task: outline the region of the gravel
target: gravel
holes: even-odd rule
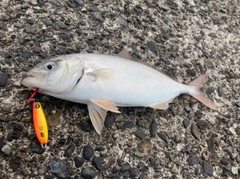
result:
[[[7,84],[8,79],[8,75],[3,73],[0,73],[0,87],[5,87]]]
[[[240,103],[239,40],[239,3],[235,1],[212,1],[206,0],[182,1],[178,0],[172,1],[163,0],[159,1],[150,0],[146,1],[135,0],[131,1],[103,1],[61,0],[45,1],[41,0],[19,1],[3,0],[0,7],[0,159],[0,178],[132,178],[239,178],[240,161],[239,146],[240,125],[239,112]],[[202,90],[204,94],[216,102],[218,111],[211,110],[188,95],[181,95],[172,102],[168,110],[159,110],[138,107],[132,108],[119,107],[120,115],[109,112],[105,121],[105,126],[100,136],[94,131],[85,105],[73,103],[39,94],[37,98],[41,101],[49,123],[49,139],[46,150],[42,148],[35,136],[31,119],[32,113],[31,105],[25,103],[32,93],[28,90],[24,90],[20,83],[26,72],[39,62],[61,55],[75,53],[98,53],[115,55],[123,49],[127,49],[132,55],[139,58],[141,62],[163,71],[176,80],[185,84],[189,83],[198,76],[205,73],[210,77]]]

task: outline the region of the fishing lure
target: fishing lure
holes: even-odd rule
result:
[[[35,133],[37,137],[37,138],[40,143],[42,147],[42,148],[46,148],[46,145],[48,141],[48,127],[47,122],[42,106],[40,102],[33,101],[35,102],[32,103],[33,115],[33,121]]]
[[[48,141],[48,127],[46,118],[42,107],[41,103],[34,100],[34,96],[35,96],[39,89],[37,88],[31,96],[27,101],[27,103],[31,103],[32,102],[33,121],[34,128],[36,136],[42,147],[42,148],[46,148],[46,145]]]

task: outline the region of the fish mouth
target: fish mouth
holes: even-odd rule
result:
[[[33,73],[29,72],[27,72],[26,75],[27,78],[35,78],[36,77]]]

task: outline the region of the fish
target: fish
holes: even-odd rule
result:
[[[34,101],[33,100],[32,105],[33,121],[34,129],[36,136],[38,140],[42,147],[43,148],[45,148],[48,141],[48,126],[47,122],[42,106],[40,102]]]
[[[79,53],[60,56],[45,61],[38,64],[26,73],[26,77],[21,82],[21,84],[33,90],[39,87],[39,93],[47,95],[77,103],[82,103],[87,105],[91,121],[97,133],[101,134],[106,116],[108,111],[119,113],[118,107],[148,107],[165,110],[169,108],[169,104],[180,94],[188,94],[195,98],[208,107],[212,109],[216,109],[215,103],[203,94],[200,90],[207,81],[207,74],[201,75],[188,84],[183,84],[176,81],[167,75],[152,67],[133,59],[131,55],[125,51],[121,51],[119,55],[114,55]]]

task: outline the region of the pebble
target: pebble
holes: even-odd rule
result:
[[[43,164],[41,164],[38,169],[38,174],[40,175],[44,174],[47,170],[47,166]]]
[[[238,168],[237,167],[233,167],[232,166],[231,171],[234,175],[238,175]]]
[[[142,153],[138,151],[136,151],[135,150],[134,155],[139,158],[143,158],[145,155]]]
[[[104,18],[98,13],[96,13],[92,15],[93,19],[96,21],[101,23],[104,22]]]
[[[47,26],[52,26],[52,21],[48,19],[44,19],[46,20],[43,20],[43,23]]]
[[[125,172],[130,170],[131,169],[131,165],[127,162],[123,164],[122,163],[121,170],[120,168],[121,172]]]
[[[196,111],[194,115],[199,119],[201,119],[203,115],[203,113],[202,112],[198,110],[199,111]]]
[[[4,73],[0,73],[0,87],[5,87],[7,83],[7,80],[8,80],[8,75],[5,74]],[[0,121],[2,121],[3,119],[5,119],[5,118],[2,118],[0,117]],[[7,118],[7,117],[6,118]]]
[[[174,174],[178,174],[179,172],[179,171],[176,165],[174,165],[171,170],[172,173]]]
[[[96,175],[96,171],[93,169],[95,168],[89,167],[85,168],[81,171],[81,176],[85,179],[93,179]]]
[[[240,155],[236,156],[236,160],[239,164],[240,162]]]
[[[3,146],[1,150],[5,155],[10,155],[11,151],[11,147],[7,144]]]
[[[67,27],[67,26],[64,22],[60,21],[57,23],[57,26],[61,29],[66,29]]]
[[[11,138],[14,139],[18,139],[22,136],[22,132],[20,131],[15,130],[15,132],[14,130],[11,134]]]
[[[209,126],[209,122],[205,120],[200,120],[197,122],[197,126],[200,130],[204,130],[208,128]]]
[[[62,4],[60,2],[56,0],[52,0],[52,3],[57,6],[60,6]]]
[[[134,133],[136,137],[137,137],[142,140],[143,139],[146,137],[146,134],[144,130],[142,129],[137,129]]]
[[[93,164],[97,170],[102,171],[103,165],[102,166],[103,162],[103,161],[101,157],[94,157],[92,163],[93,161]]]
[[[213,38],[217,38],[217,35],[214,33],[210,33],[207,35]]]
[[[222,87],[218,87],[217,91],[219,96],[222,97],[223,95],[223,88]]]
[[[87,23],[85,21],[81,20],[80,20],[78,24],[82,26],[86,26]]]
[[[145,164],[141,161],[137,164],[137,168],[141,171],[145,171],[147,168]]]
[[[86,146],[84,146],[83,151],[83,156],[86,160],[90,160],[90,158],[94,155],[94,151],[92,147],[88,145]]]
[[[32,55],[32,53],[28,51],[24,51],[22,54],[22,57],[26,59],[29,59]]]
[[[76,145],[72,144],[65,150],[64,157],[71,157],[73,152],[74,152],[75,148],[75,146]]]
[[[221,162],[223,165],[228,165],[228,160],[224,158],[223,159],[222,157]]]
[[[9,162],[9,167],[14,170],[20,169],[19,168],[20,165],[21,167],[21,159],[17,157],[12,157]]]
[[[212,176],[213,174],[213,166],[209,163],[205,161],[204,160],[202,164],[203,170],[207,175]]]
[[[196,155],[194,155],[190,156],[187,160],[188,164],[191,166],[192,166],[199,163],[200,162],[200,158]]]
[[[111,127],[115,122],[115,118],[112,116],[107,116],[105,120],[104,124],[106,128]]]
[[[117,23],[126,27],[128,26],[128,22],[126,20],[122,19],[118,19],[117,22]]]
[[[121,166],[123,163],[122,159],[117,159],[117,162],[118,166]]]
[[[181,143],[183,141],[183,137],[180,135],[175,135],[174,140],[176,143]]]
[[[155,159],[152,157],[150,157],[149,160],[151,166],[154,166],[156,163]]]
[[[10,120],[10,118],[8,116],[0,115],[0,121],[3,122],[9,122]],[[0,85],[1,83],[1,73],[0,75]],[[2,87],[1,84],[0,87]]]
[[[200,137],[200,133],[196,125],[197,124],[192,124],[191,130],[192,134],[195,138],[195,139],[199,139]]]
[[[33,147],[31,149],[32,152],[38,154],[43,154],[45,151],[45,149],[40,146],[42,145],[33,145]]]
[[[35,34],[36,29],[31,25],[30,24],[26,24],[25,27],[25,31],[30,34]]]
[[[141,174],[138,179],[145,179],[145,174]]]
[[[135,178],[137,176],[137,172],[136,168],[131,168],[130,171],[130,176],[131,178]]]
[[[112,172],[115,173],[119,172],[119,168],[116,166],[115,165],[112,169]]]
[[[138,144],[138,147],[137,145],[138,151],[140,151],[142,153],[149,153],[151,151],[152,147],[151,141],[147,139],[142,141]]]
[[[184,128],[187,128],[189,126],[190,122],[190,120],[189,119],[185,119],[184,118],[183,123]]]
[[[75,3],[79,6],[83,7],[84,6],[84,2],[81,0],[74,0]]]
[[[168,143],[168,139],[165,133],[163,132],[159,132],[158,135],[165,143]]]
[[[196,71],[193,69],[189,69],[189,67],[186,71],[188,75],[192,76],[193,77],[197,76],[196,75]]]
[[[76,156],[75,158],[74,156],[74,161],[76,169],[77,168],[79,168],[84,164],[85,160],[84,158]]]
[[[208,149],[210,152],[214,152],[216,149],[216,145],[215,138],[214,137],[210,137],[210,138],[206,140],[208,147]]]
[[[89,10],[87,11],[92,12],[100,12],[100,10],[96,7],[91,7],[87,9]]]
[[[62,39],[65,40],[69,40],[70,39],[70,35],[66,32],[65,31],[62,35]]]
[[[126,121],[126,123],[125,121],[121,127],[122,131],[124,131],[128,128],[134,128],[135,125],[134,124],[132,121]]]
[[[13,129],[14,130],[22,131],[23,130],[23,126],[22,126],[19,124],[14,124]]]
[[[86,121],[87,122],[83,121],[80,121],[80,122],[79,126],[82,131],[89,132],[93,129],[92,125],[90,120]]]
[[[154,52],[153,53],[157,51],[157,46],[155,42],[153,41],[151,41],[147,43],[147,45],[150,51]]]
[[[38,5],[37,0],[30,0],[31,4],[33,5],[37,5],[37,3]]]
[[[57,177],[62,178],[67,178],[68,174],[69,174],[70,170],[66,162],[64,161],[66,160],[62,160],[54,157],[55,158],[51,158],[49,164],[51,172],[57,176]]]
[[[0,39],[6,36],[5,33],[1,32],[0,33]]]
[[[150,134],[152,138],[156,137],[157,133],[157,124],[155,119],[153,119],[150,125],[149,130]]]

